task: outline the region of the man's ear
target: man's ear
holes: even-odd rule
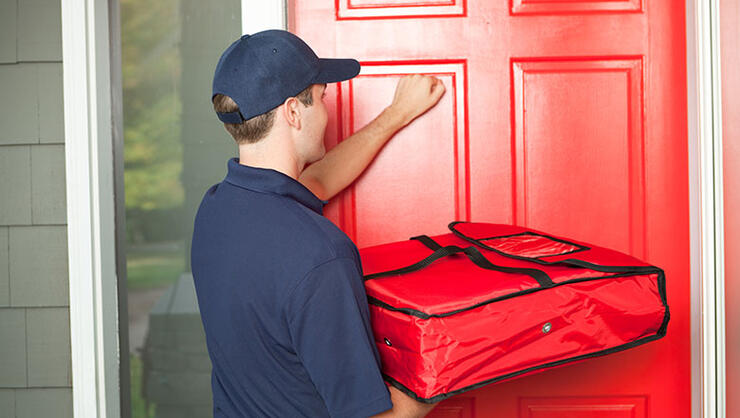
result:
[[[301,130],[301,116],[302,116],[300,103],[298,99],[294,97],[288,97],[280,108],[286,121],[289,125],[297,129]]]

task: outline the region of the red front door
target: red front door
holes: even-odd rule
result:
[[[666,338],[630,350],[467,392],[442,402],[429,417],[526,417],[530,418],[653,417],[690,417],[689,234],[684,3],[667,0],[335,0],[297,0],[290,2],[290,30],[305,39],[321,57],[355,57],[363,66],[361,75],[328,91],[331,114],[326,140],[328,149],[368,122],[391,102],[398,77],[408,73],[435,74],[448,88],[438,105],[393,137],[360,178],[327,206],[325,214],[350,235],[359,247],[445,232],[450,220],[466,220],[517,224],[627,252],[665,269],[671,318]]]

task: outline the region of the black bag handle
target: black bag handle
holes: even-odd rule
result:
[[[433,263],[435,260],[455,254],[462,253],[466,255],[473,263],[482,268],[495,271],[512,274],[524,274],[529,276],[536,280],[541,287],[550,287],[554,284],[549,276],[543,270],[528,268],[522,268],[499,266],[492,263],[482,255],[478,249],[472,246],[463,248],[455,245],[446,246],[442,246],[426,235],[421,235],[410,238],[421,242],[434,251],[431,255],[416,263],[402,268],[366,275],[364,277],[364,281],[382,277],[402,274],[420,270]]]
[[[584,268],[602,272],[616,272],[653,273],[661,271],[659,268],[652,266],[608,266],[600,265],[577,259],[572,258],[555,261],[547,261],[532,257],[519,256],[503,252],[484,243],[477,239],[468,236],[457,230],[455,226],[464,221],[454,221],[449,224],[448,227],[454,235],[484,249],[496,252],[498,254],[510,258],[537,263],[543,265],[551,265],[562,264]]]

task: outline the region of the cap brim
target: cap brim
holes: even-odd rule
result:
[[[350,79],[358,75],[360,71],[360,65],[358,61],[354,59],[326,58],[319,58],[319,72],[313,82],[314,84],[339,82]]]

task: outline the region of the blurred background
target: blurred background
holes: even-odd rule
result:
[[[237,155],[237,148],[213,114],[210,102],[210,89],[214,67],[225,45],[241,34],[240,2],[231,0],[215,3],[192,0],[120,0],[124,143],[124,169],[126,244],[125,249],[128,297],[128,323],[131,381],[131,405],[133,417],[202,417],[211,415],[210,365],[190,275],[189,253],[193,219],[204,190],[223,179],[228,157]]]

